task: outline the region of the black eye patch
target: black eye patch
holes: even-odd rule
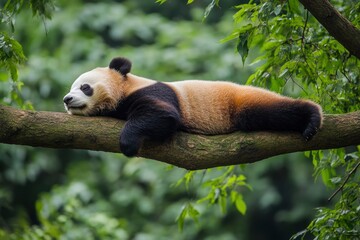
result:
[[[80,90],[87,96],[92,96],[93,94],[93,88],[89,87],[91,86],[87,84],[83,84],[82,86],[81,84]]]

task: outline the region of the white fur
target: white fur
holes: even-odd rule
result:
[[[101,71],[101,68],[97,68],[85,73],[84,73],[77,78],[72,85],[70,91],[64,98],[69,97],[74,98],[68,104],[64,104],[66,110],[69,114],[80,115],[89,115],[89,110],[93,109],[95,104],[94,99],[90,96],[85,95],[80,89],[81,85],[88,84],[95,90],[96,90],[97,85],[101,84],[106,83],[106,81],[109,77],[106,71]]]

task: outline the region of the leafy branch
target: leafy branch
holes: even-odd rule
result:
[[[7,0],[3,7],[0,10],[0,21],[4,23],[10,27],[10,31],[0,31],[0,66],[6,70],[9,74],[13,86],[11,95],[11,99],[17,103],[20,106],[24,105],[23,101],[18,93],[21,90],[22,82],[18,80],[18,66],[25,62],[26,58],[21,45],[12,35],[15,30],[15,16],[26,9],[31,9],[33,16],[39,16],[43,19],[50,19],[52,13],[55,8],[53,0],[31,0],[27,1],[21,0]]]
[[[338,41],[353,55],[360,59],[360,29],[356,28],[353,24],[344,17],[332,6],[328,0],[298,0],[303,4],[305,8],[309,10],[314,17],[325,27],[330,34],[332,36]]]
[[[328,199],[328,201],[330,201],[343,189],[345,185],[349,180],[351,175],[353,175],[356,171],[360,165],[360,160],[355,166],[347,175],[344,181],[340,186]]]

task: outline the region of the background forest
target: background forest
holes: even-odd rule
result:
[[[343,210],[348,230],[340,224],[342,231],[351,231],[348,239],[360,239],[360,225],[359,189],[359,173],[352,174],[349,184],[351,202],[344,207],[338,194],[333,201],[326,201],[359,159],[359,152],[356,146],[347,149],[286,154],[253,164],[196,171],[189,171],[144,158],[127,158],[121,154],[76,150],[59,150],[0,144],[0,239],[134,239],[138,240],[179,239],[233,240],[238,239],[286,239],[307,228],[313,219],[328,211],[328,219],[333,221],[338,210]],[[225,0],[208,12],[211,1],[197,1],[189,5],[184,1],[168,1],[161,5],[152,1],[133,0],[113,1],[58,0],[55,5],[46,5],[52,12],[51,21],[44,15],[38,15],[26,8],[7,25],[3,14],[0,30],[12,33],[20,43],[27,59],[19,68],[17,80],[12,71],[11,81],[7,66],[0,66],[0,103],[40,111],[64,111],[62,100],[74,80],[82,73],[98,66],[107,66],[112,57],[123,56],[132,60],[134,74],[163,81],[188,79],[227,80],[243,84],[259,85],[292,97],[303,97],[319,102],[327,113],[344,113],[360,109],[359,60],[349,56],[345,49],[328,35],[308,13],[295,1],[290,1],[294,10],[289,21],[283,20],[284,26],[269,30],[269,35],[277,33],[282,42],[267,42],[264,37],[255,37],[243,23],[245,18],[234,6],[246,1]],[[287,5],[269,1],[256,16],[261,20],[262,14],[274,17],[289,14]],[[359,2],[349,1],[334,1],[337,7],[341,5],[356,26],[360,27]],[[308,25],[307,35],[310,47],[304,50],[293,36],[292,29],[301,37],[305,20]],[[238,36],[243,33],[252,35],[251,44]],[[305,62],[301,58],[305,50],[312,53]],[[227,191],[224,185],[233,187],[237,191]],[[313,230],[313,234],[321,232],[321,228]],[[236,181],[238,185],[231,185],[228,181]],[[2,8],[7,1],[0,1]],[[318,65],[311,65],[314,60]]]

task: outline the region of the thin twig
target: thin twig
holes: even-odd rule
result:
[[[298,87],[302,89],[303,93],[304,91],[306,95],[309,95],[307,91],[305,90],[303,86],[302,86],[291,76],[289,76],[289,77],[294,84],[298,86]]]
[[[341,185],[328,199],[328,201],[331,201],[334,196],[335,198],[335,196],[339,191],[343,189],[344,185],[346,184],[350,177],[357,169],[360,165],[360,160],[351,171],[350,171],[345,180]]]
[[[301,39],[302,39],[302,46],[304,49],[305,41],[305,33],[308,21],[308,16],[309,18],[308,14],[309,16],[309,11],[306,11],[306,17],[304,26]]]

